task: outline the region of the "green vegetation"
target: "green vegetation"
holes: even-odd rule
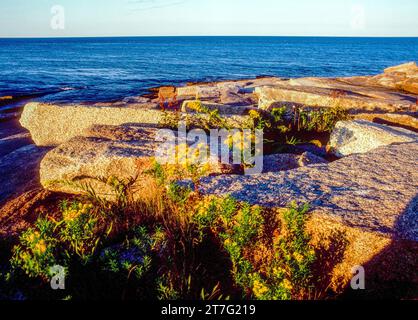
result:
[[[285,133],[293,131],[298,132],[304,131],[309,132],[331,132],[338,121],[342,121],[350,119],[349,113],[345,109],[338,106],[331,108],[317,108],[316,110],[303,107],[295,107],[289,112],[286,107],[273,108],[270,113],[262,113],[254,110],[250,111],[250,115],[255,124],[255,128],[270,131]]]
[[[252,110],[249,114],[254,124],[254,129],[263,129],[266,137],[266,144],[279,145],[295,145],[303,143],[312,143],[312,137],[318,146],[316,135],[327,137],[331,133],[337,122],[351,119],[348,111],[340,107],[336,104],[334,108],[318,108],[314,109],[310,108],[293,106],[293,108],[284,107],[274,108],[269,112]],[[326,144],[327,141],[323,141],[320,145]]]
[[[103,183],[113,191],[112,200],[100,197],[91,185],[76,185],[85,195],[59,202],[54,211],[44,210],[35,223],[20,235],[18,241],[1,249],[0,253],[4,261],[10,260],[8,265],[0,265],[0,298],[21,299],[203,299],[307,299],[328,297],[333,261],[338,262],[345,249],[344,235],[336,235],[337,241],[325,240],[339,244],[338,255],[330,259],[323,249],[314,247],[306,227],[309,216],[309,206],[290,204],[288,208],[280,210],[267,209],[240,202],[230,197],[204,197],[198,193],[199,180],[210,169],[205,165],[197,165],[186,161],[178,165],[155,165],[147,174],[146,188],[134,190],[135,180],[121,181],[114,177],[98,178],[96,183]],[[323,143],[315,135],[309,139],[309,133],[329,133],[337,122],[349,118],[348,112],[338,106],[327,109],[315,109],[279,107],[268,112],[249,111],[253,129],[263,129],[267,145],[296,145],[305,141],[322,147]],[[177,112],[167,112],[163,126],[177,128],[179,121],[185,119],[188,127],[211,128],[229,128],[217,110],[211,111],[197,99],[190,107],[202,115],[183,115]],[[66,290],[62,292],[51,291],[49,282],[54,273],[51,268],[58,265],[64,268],[66,276]],[[191,178],[191,187],[179,186],[176,181]],[[320,267],[323,259],[326,270]],[[240,135],[231,139],[240,141]],[[188,152],[187,146],[182,152]]]
[[[151,179],[146,189],[133,193],[130,187],[132,182],[123,182],[113,178],[100,180],[114,188],[115,197],[112,201],[100,198],[88,187],[84,185],[85,195],[70,201],[61,201],[58,212],[44,212],[32,227],[23,232],[12,251],[9,267],[0,273],[0,296],[15,298],[17,293],[26,299],[201,299],[303,299],[311,297],[315,289],[313,264],[318,262],[317,250],[312,246],[306,229],[309,207],[293,204],[282,210],[270,210],[237,201],[231,197],[203,197],[190,188],[181,187],[173,182],[175,177],[164,167],[157,164],[149,173]],[[64,267],[66,276],[66,290],[59,292],[50,289],[51,268],[57,265]]]
[[[196,114],[182,114],[178,112],[165,112],[164,116],[161,122],[161,125],[166,128],[177,129],[180,121],[185,122],[188,129],[193,128],[199,128],[203,129],[208,130],[215,128],[224,129],[230,129],[227,120],[219,114],[219,110],[216,109],[212,110],[206,107],[200,100],[189,102],[188,107],[193,110],[197,112]]]

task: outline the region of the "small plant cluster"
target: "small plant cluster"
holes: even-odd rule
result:
[[[133,198],[130,181],[123,182],[113,178],[100,180],[114,188],[115,196],[113,200],[102,199],[89,187],[84,185],[85,195],[75,200],[62,202],[57,213],[44,213],[35,224],[21,235],[19,244],[14,247],[10,263],[11,269],[1,281],[9,284],[14,281],[20,285],[22,298],[41,297],[75,299],[98,299],[102,298],[127,299],[301,299],[311,296],[310,292],[315,289],[312,279],[313,264],[318,262],[316,252],[306,231],[308,207],[292,205],[281,211],[266,209],[237,201],[231,197],[202,196],[189,187],[185,187],[173,182],[163,166],[157,164],[148,173],[152,179],[144,190],[138,190]],[[51,268],[56,265],[64,266],[66,275],[66,288],[64,297],[51,294],[49,283],[52,275]]]
[[[312,279],[312,267],[316,259],[316,251],[310,243],[310,238],[306,231],[305,225],[309,208],[307,205],[300,207],[293,204],[280,215],[280,221],[271,221],[271,212],[256,206],[239,203],[231,197],[223,198],[209,197],[200,206],[195,218],[200,228],[208,228],[222,240],[224,249],[228,254],[232,262],[232,272],[235,282],[242,290],[244,298],[251,299],[274,300],[303,299],[309,295],[310,290],[314,290]]]
[[[278,131],[282,133],[286,133],[291,130],[291,126],[287,122],[285,117],[287,111],[286,107],[282,107],[278,108],[273,108],[270,114],[254,110],[249,111],[249,115],[252,120],[254,124],[254,129],[260,129],[270,131]]]
[[[199,128],[207,130],[214,129],[225,129],[229,130],[230,128],[226,119],[222,117],[217,109],[212,110],[205,106],[200,100],[199,100],[189,102],[188,107],[193,110],[197,112],[196,114],[184,114],[177,112],[173,112],[165,111],[164,116],[160,123],[163,127],[173,129],[177,129],[180,122],[185,122],[188,129]]]
[[[92,205],[83,204],[77,201],[70,203],[65,201],[61,203],[62,218],[58,221],[52,218],[44,217],[37,220],[34,228],[30,228],[21,235],[20,240],[20,244],[14,248],[14,254],[12,260],[12,265],[20,268],[30,277],[40,277],[48,280],[52,275],[50,269],[55,265],[67,266],[69,262],[69,257],[74,256],[78,257],[81,263],[86,263],[94,253],[100,240],[97,230],[98,217],[94,214]]]
[[[219,111],[218,109],[214,109],[212,110],[205,106],[200,100],[197,100],[189,102],[188,107],[193,110],[199,113],[201,113],[207,116],[206,118],[200,118],[200,121],[204,122],[203,123],[203,127],[201,127],[205,129],[218,128],[230,129],[230,128],[224,119],[220,116]]]
[[[342,121],[349,120],[350,117],[346,109],[338,106],[331,108],[324,108],[317,110],[310,110],[308,111],[303,108],[294,108],[294,114],[293,123],[298,131],[306,131],[327,132],[331,132],[334,128],[337,122]]]
[[[255,110],[251,110],[249,114],[253,120],[256,128],[271,131],[277,131],[281,133],[296,132],[304,131],[309,132],[315,131],[318,132],[331,132],[338,121],[342,121],[350,119],[350,117],[347,110],[337,105],[337,106],[330,108],[319,108],[315,110],[302,107],[297,107],[295,106],[288,112],[287,107],[273,108],[270,113],[261,113]]]

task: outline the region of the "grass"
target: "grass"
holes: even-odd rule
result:
[[[25,299],[71,299],[75,300],[106,299],[201,299],[206,300],[229,299],[301,299],[325,296],[315,292],[314,267],[318,260],[317,250],[310,243],[310,236],[305,232],[310,207],[293,204],[282,210],[270,210],[237,201],[230,197],[203,197],[190,188],[181,187],[173,183],[165,168],[156,164],[150,172],[150,183],[133,197],[130,189],[131,183],[113,178],[100,180],[114,188],[115,200],[100,199],[90,188],[80,197],[71,201],[62,201],[59,207],[59,214],[44,212],[33,226],[22,233],[18,242],[12,249],[10,263],[2,268],[0,274],[0,295],[14,300],[18,296]],[[66,274],[66,289],[63,293],[50,290],[51,267],[56,265],[64,266]]]
[[[160,125],[166,128],[177,129],[180,121],[184,121],[188,129],[199,128],[207,130],[214,129],[230,129],[228,122],[225,117],[223,117],[220,115],[218,110],[211,110],[203,104],[200,100],[192,101],[187,106],[198,113],[192,114],[183,114],[179,112],[165,112],[162,120],[161,121]]]
[[[237,201],[230,197],[201,196],[198,191],[199,178],[207,173],[208,167],[185,163],[179,166],[157,164],[140,179],[147,179],[146,187],[136,191],[136,179],[124,181],[113,177],[99,177],[96,182],[104,184],[114,192],[111,198],[101,198],[90,184],[71,185],[80,189],[83,195],[59,202],[58,212],[43,212],[34,225],[23,232],[15,246],[8,244],[2,248],[1,259],[10,263],[0,266],[0,298],[5,299],[199,299],[205,300],[232,299],[286,300],[293,299],[322,299],[328,297],[333,268],[342,258],[346,245],[344,234],[330,235],[323,243],[335,243],[336,256],[330,256],[329,250],[312,245],[306,226],[309,216],[309,206],[292,204],[281,210],[266,209]],[[305,133],[328,134],[337,122],[350,118],[345,110],[337,106],[327,109],[310,110],[303,108],[294,108],[290,115],[287,108],[274,108],[270,114],[253,111],[249,113],[253,129],[262,129],[271,144],[296,145],[303,142]],[[188,118],[188,125],[207,129],[228,127],[217,111],[207,110],[198,99],[192,107],[205,116]],[[67,289],[63,292],[52,291],[49,282],[53,273],[51,268],[57,265],[65,268]],[[169,112],[164,120],[165,127],[178,127],[180,113]],[[193,184],[189,187],[179,186],[176,181],[190,177]],[[321,140],[310,142],[322,146]]]
[[[317,137],[326,138],[321,144],[326,144],[330,134],[334,128],[337,122],[351,119],[347,110],[341,107],[336,103],[334,107],[328,108],[318,108],[314,109],[305,107],[295,107],[291,108],[285,107],[274,108],[269,112],[263,112],[252,110],[249,114],[254,124],[254,129],[263,129],[266,139],[266,147],[272,146],[295,145],[303,143],[311,143],[311,140],[318,140]]]

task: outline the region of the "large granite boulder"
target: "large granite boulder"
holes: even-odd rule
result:
[[[87,187],[91,187],[99,196],[111,197],[114,193],[111,186],[106,182],[112,182],[112,178],[125,182],[134,181],[134,189],[144,187],[149,176],[145,173],[151,169],[157,159],[157,155],[164,156],[166,161],[176,161],[176,150],[173,144],[169,145],[167,149],[160,148],[166,140],[158,134],[159,129],[154,127],[145,127],[137,125],[110,126],[106,125],[96,125],[84,131],[83,136],[75,137],[57,147],[46,154],[40,165],[40,180],[43,187],[51,191],[63,192],[77,194],[85,192]],[[221,163],[220,159],[210,157],[200,166],[205,167],[205,174],[212,175],[216,174],[237,173],[242,168],[232,165]],[[196,140],[187,140],[188,145],[192,148],[196,147]],[[196,149],[188,149],[189,155]],[[158,154],[157,150],[164,153]]]
[[[404,64],[403,64],[387,68],[384,71],[385,74],[397,74],[395,73],[409,75],[414,75],[418,74],[418,67],[415,62],[409,62]]]
[[[110,106],[106,107],[97,105],[93,106],[83,105],[58,105],[35,103],[30,103],[25,106],[20,122],[23,127],[29,130],[36,145],[41,146],[56,146],[75,137],[82,135],[85,130],[94,125],[119,125],[132,123],[136,123],[157,126],[165,121],[168,114],[160,110],[144,108],[140,106],[134,107],[125,106],[121,107]],[[222,115],[222,117],[229,126],[236,128],[248,125],[249,117],[237,115]],[[182,119],[187,121],[188,114],[181,114]],[[205,114],[198,115],[206,120],[210,117]]]
[[[405,64],[385,69],[383,76],[378,76],[373,79],[379,84],[393,88],[402,90],[413,93],[418,94],[418,67],[415,62],[411,62]]]
[[[343,260],[336,267],[333,274],[334,283],[348,284],[352,276],[351,270],[355,266],[364,266],[369,281],[373,272],[377,272],[380,284],[386,281],[404,281],[417,287],[418,281],[416,276],[418,247],[418,203],[417,199],[418,181],[418,142],[413,142],[382,147],[368,153],[353,155],[328,164],[304,167],[289,171],[248,176],[224,176],[205,178],[199,183],[202,194],[231,195],[237,199],[256,205],[278,208],[284,207],[293,201],[300,203],[310,203],[312,208],[309,228],[316,239],[323,234],[330,235],[338,231],[347,239]],[[376,264],[380,269],[376,271]]]
[[[35,103],[29,103],[25,107],[20,120],[21,125],[30,131],[32,138],[37,145],[42,146],[54,146],[69,140],[74,137],[81,135],[84,131],[93,125],[97,124],[108,125],[120,125],[126,123],[140,123],[157,125],[163,119],[163,112],[156,110],[139,110],[134,108],[102,107],[75,105],[58,105]]]
[[[204,194],[214,194],[221,195],[230,194],[240,200],[268,207],[281,207],[285,206],[294,200],[300,203],[305,202],[311,203],[315,211],[319,211],[347,224],[352,226],[363,227],[369,230],[384,234],[418,241],[418,212],[411,212],[402,216],[408,205],[415,198],[418,188],[418,142],[412,142],[382,147],[368,153],[352,155],[330,163],[303,167],[288,171],[242,176],[225,176],[211,177],[202,179],[201,187]]]
[[[418,94],[418,67],[415,62],[412,62],[400,65],[391,67],[385,69],[383,74],[377,75],[372,77],[368,76],[346,78],[340,79],[347,83],[362,86],[387,88],[392,90],[408,92],[414,94]],[[416,95],[415,100],[416,102]]]
[[[151,159],[155,154],[155,136],[157,129],[153,128],[122,126],[111,126],[97,125],[85,131],[85,136],[79,136],[71,139],[46,154],[40,165],[40,179],[42,186],[51,191],[74,193],[79,193],[83,191],[83,187],[90,185],[100,196],[112,195],[112,188],[103,181],[97,180],[117,177],[120,181],[133,179],[146,170],[150,169]]]
[[[353,121],[344,121],[338,122],[332,133],[329,145],[335,155],[342,157],[357,153],[365,153],[382,146],[386,146],[391,144],[418,141],[418,133],[413,132],[402,128],[388,126],[363,120],[357,120]]]
[[[416,110],[416,98],[406,94],[392,92],[371,86],[363,85],[356,86],[346,84],[336,79],[306,78],[308,79],[296,79],[284,81],[279,85],[271,86],[258,87],[255,91],[259,101],[258,105],[261,110],[269,110],[277,106],[290,105],[314,107],[342,107],[352,112],[377,111],[391,112]]]
[[[418,68],[415,63],[410,63],[405,65],[389,68],[381,75],[344,78],[302,78],[278,81],[273,85],[259,86],[255,92],[259,100],[259,108],[268,110],[278,105],[284,105],[288,104],[301,105],[312,107],[331,107],[338,106],[343,107],[355,113],[364,111],[383,112],[416,111],[418,76]]]

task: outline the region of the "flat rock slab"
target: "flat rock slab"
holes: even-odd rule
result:
[[[332,107],[339,106],[355,112],[369,111],[370,112],[384,111],[385,112],[416,111],[416,103],[417,99],[416,95],[412,94],[396,92],[392,89],[378,88],[365,85],[355,85],[347,84],[337,79],[306,78],[308,79],[297,79],[286,81],[274,86],[266,86],[257,88],[255,92],[259,99],[259,109],[268,110],[278,105],[286,103],[292,103],[312,107]]]
[[[300,203],[311,203],[314,213],[321,215],[321,221],[334,221],[350,227],[386,237],[418,241],[418,218],[417,201],[418,179],[418,142],[383,147],[369,153],[353,155],[331,163],[300,168],[288,171],[249,176],[224,176],[204,178],[201,182],[201,190],[203,194],[230,195],[239,200],[268,207],[284,207],[293,201]]]
[[[114,193],[111,187],[105,182],[110,178],[116,178],[121,181],[135,180],[134,187],[143,187],[148,175],[144,174],[154,165],[157,150],[166,141],[163,137],[159,138],[157,134],[159,129],[154,127],[145,127],[137,125],[110,126],[106,125],[96,125],[84,131],[83,136],[73,138],[47,153],[40,165],[40,176],[41,184],[50,191],[62,192],[76,194],[85,192],[86,185],[92,188],[98,195],[111,198]],[[235,173],[240,171],[233,165],[222,165],[218,159],[208,158],[207,163],[207,174]],[[160,155],[167,157],[167,161],[176,161],[176,151],[169,146],[163,151],[168,153]],[[189,146],[195,147],[195,141],[188,141]]]
[[[1,202],[11,197],[16,196],[31,189],[40,187],[39,178],[39,165],[42,158],[49,150],[46,148],[40,148],[34,145],[24,145],[19,147],[13,151],[1,157],[0,158],[0,173],[1,171],[0,180],[0,202]]]
[[[20,122],[23,127],[29,130],[36,145],[41,146],[55,146],[78,136],[83,135],[84,131],[94,125],[107,125],[138,124],[157,126],[164,122],[167,114],[160,110],[137,107],[113,107],[81,105],[58,105],[35,103],[30,103],[25,106]],[[222,115],[222,117],[228,125],[234,128],[239,128],[248,124],[250,119],[248,116],[232,115]],[[186,118],[190,115],[182,114],[182,118]],[[210,117],[204,114],[200,117],[206,118]]]
[[[295,169],[301,167],[312,165],[328,163],[325,159],[309,152],[305,152],[301,155],[295,154],[279,154],[267,155],[263,157],[263,173],[285,171]]]
[[[100,126],[94,126],[83,133],[86,135],[73,138],[49,152],[42,161],[40,167],[40,176],[41,184],[47,189],[51,191],[74,193],[79,193],[83,191],[81,186],[88,184],[100,195],[111,195],[112,191],[110,187],[97,179],[103,178],[116,177],[120,180],[133,179],[144,171],[150,169],[151,159],[155,154],[155,143],[156,128],[151,128],[128,126]]]
[[[260,86],[275,85],[281,82],[281,78],[271,77],[261,77],[263,78],[233,81],[226,81],[210,83],[202,83],[189,85],[185,87],[181,87],[177,88],[177,92],[179,99],[184,99],[197,98],[205,101],[209,101],[215,103],[237,106],[257,105],[257,99],[254,94],[255,88]]]
[[[418,86],[418,68],[415,63],[407,64],[386,69],[382,75],[373,76],[342,78],[303,78],[278,81],[273,85],[259,86],[255,92],[258,97],[260,109],[268,110],[278,104],[291,103],[313,107],[333,107],[337,105],[355,112],[369,111],[378,112],[417,112]]]
[[[384,70],[384,73],[376,76],[370,77],[356,77],[348,78],[344,79],[345,82],[357,85],[370,86],[378,86],[395,90],[418,94],[418,67],[415,62],[408,63],[396,66],[390,67]]]
[[[362,120],[356,120],[354,121],[342,121],[337,123],[331,135],[330,143],[329,144],[335,155],[341,157],[359,153],[365,153],[380,147],[389,145],[395,143],[413,142],[418,140],[418,133],[401,128],[384,125]]]
[[[354,115],[354,119],[359,120],[364,120],[376,123],[389,125],[390,126],[400,127],[411,131],[418,132],[418,118],[411,115],[406,114],[386,113],[362,113]]]

